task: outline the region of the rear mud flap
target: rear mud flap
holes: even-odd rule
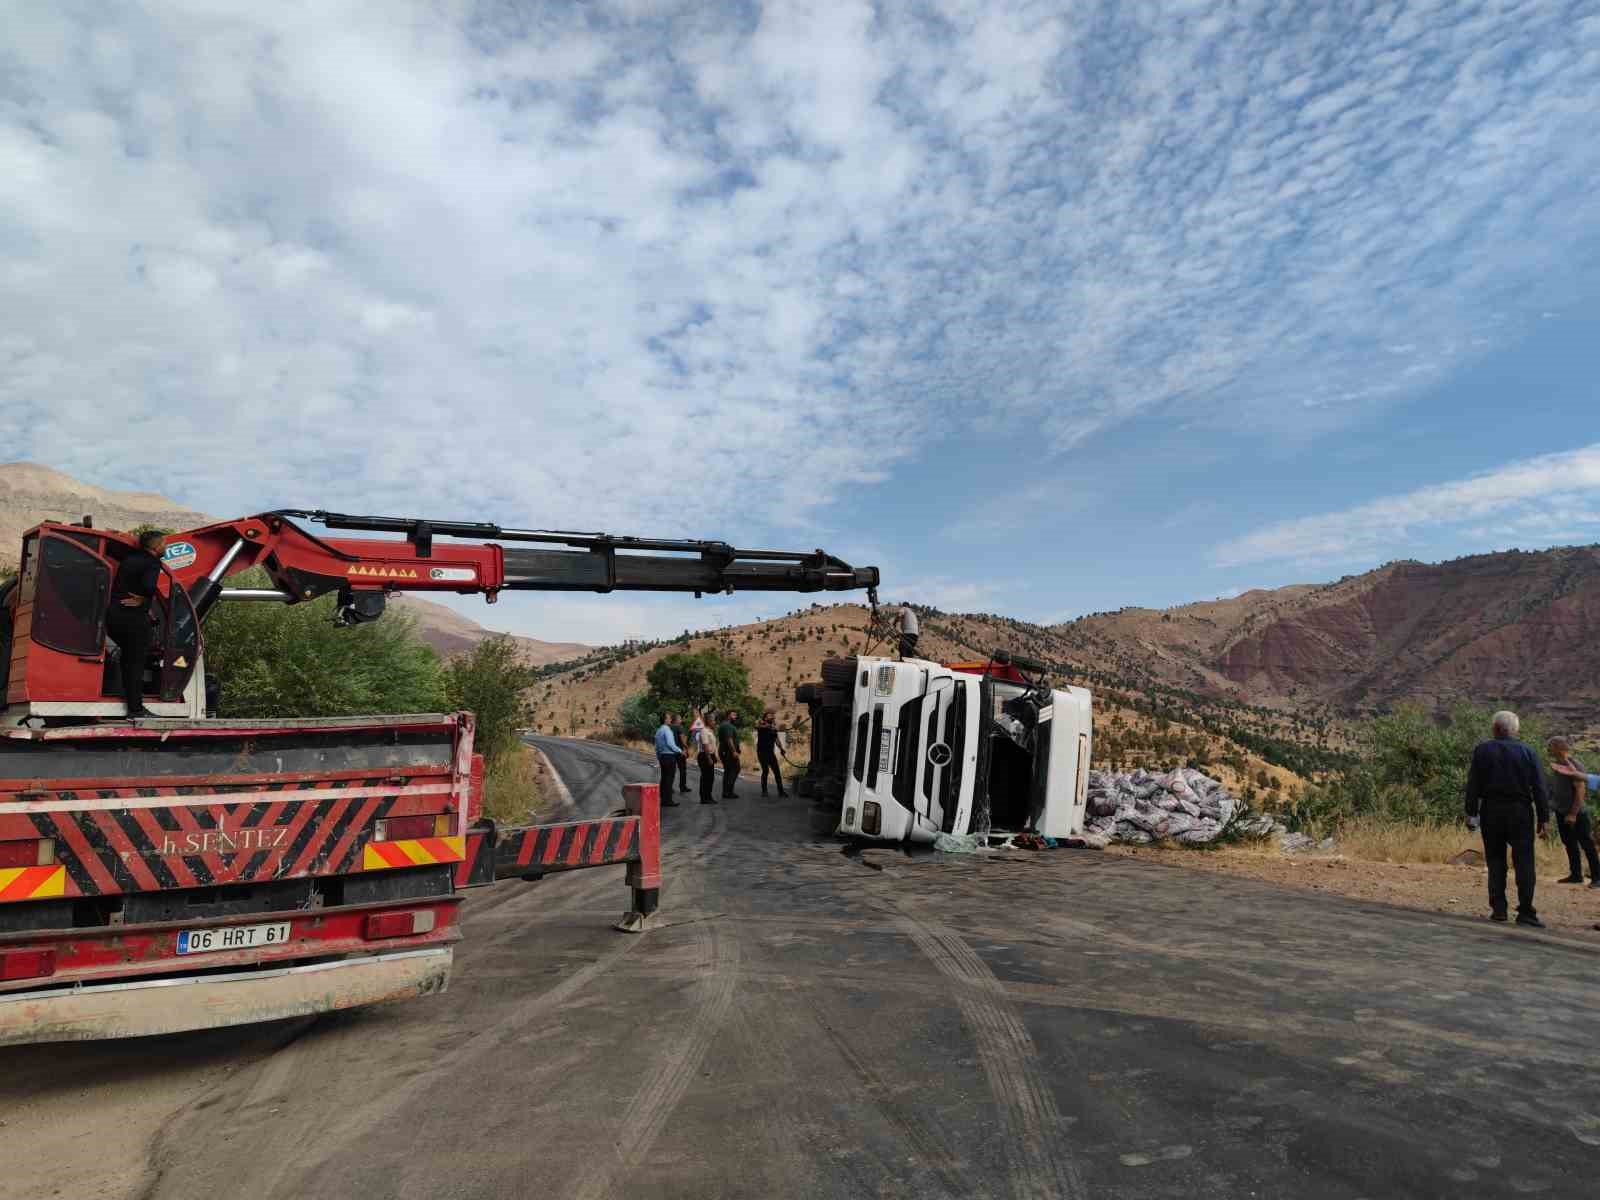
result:
[[[438,947],[265,970],[161,978],[122,983],[0,994],[0,1045],[70,1041],[155,1035],[283,1019],[443,993],[447,988],[453,955],[451,949]]]

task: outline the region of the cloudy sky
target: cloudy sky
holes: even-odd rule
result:
[[[1600,539],[1600,0],[1386,2],[756,3],[166,3],[140,6],[12,0],[0,25],[0,460],[37,460],[101,485],[156,490],[215,514],[289,505],[812,547],[882,565],[891,596],[1043,619],[1336,576],[1394,559]],[[791,607],[772,601],[517,596],[475,616],[537,636],[591,640],[674,631]]]

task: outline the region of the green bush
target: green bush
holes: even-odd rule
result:
[[[376,622],[349,629],[335,624],[333,596],[301,604],[220,603],[209,615],[204,628],[205,666],[221,683],[219,716],[245,718],[273,718],[443,711],[448,705],[441,665],[435,652],[417,637],[411,619],[393,612]]]
[[[491,768],[502,758],[521,748],[517,730],[533,721],[533,708],[524,695],[538,677],[536,670],[522,662],[513,637],[502,634],[483,639],[467,653],[451,659],[443,671],[443,691],[449,707],[474,712],[477,724],[476,746]]]
[[[730,708],[741,714],[741,734],[746,737],[765,706],[761,700],[750,692],[748,667],[737,656],[712,649],[695,653],[681,652],[669,654],[657,661],[647,674],[648,690],[628,697],[618,708],[617,723],[622,730],[647,740],[653,737],[663,712],[674,712],[690,723],[695,712],[706,711],[719,715]]]
[[[1293,825],[1330,833],[1348,819],[1371,816],[1387,821],[1418,824],[1452,824],[1462,821],[1466,780],[1474,745],[1489,737],[1493,708],[1457,704],[1441,721],[1418,707],[1405,706],[1363,722],[1356,734],[1356,762],[1324,785],[1303,787],[1291,798],[1286,811]],[[1545,724],[1537,717],[1524,717],[1520,736],[1535,752],[1544,768]]]

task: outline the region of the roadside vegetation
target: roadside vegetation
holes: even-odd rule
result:
[[[1418,707],[1404,706],[1354,725],[1350,764],[1321,783],[1300,786],[1274,806],[1270,797],[1265,807],[1283,817],[1290,826],[1320,838],[1332,835],[1345,855],[1384,862],[1444,862],[1477,839],[1467,836],[1464,825],[1464,795],[1472,748],[1488,735],[1493,708],[1462,704],[1440,719]],[[1546,768],[1545,744],[1550,731],[1544,721],[1532,716],[1523,718],[1521,734]],[[1565,861],[1553,821],[1540,850],[1542,869],[1565,868]]]
[[[220,604],[205,624],[206,666],[220,683],[219,717],[274,718],[468,710],[476,714],[476,748],[486,757],[485,812],[498,820],[520,820],[539,807],[542,765],[519,739],[517,729],[531,723],[531,709],[524,697],[539,672],[520,661],[513,639],[503,635],[487,638],[465,653],[446,661],[418,637],[413,620],[395,611],[376,622],[349,628],[336,625],[332,596],[297,605]]]
[[[687,727],[696,713],[704,712],[716,718],[730,709],[739,712],[742,739],[748,740],[764,706],[760,698],[752,694],[749,669],[738,655],[726,650],[669,653],[652,665],[646,676],[647,689],[629,695],[617,709],[612,731],[613,740],[651,742],[663,712],[673,712],[682,717]]]

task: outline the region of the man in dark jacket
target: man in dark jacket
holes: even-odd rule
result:
[[[1583,862],[1587,858],[1591,888],[1600,889],[1600,858],[1593,837],[1590,819],[1585,807],[1587,779],[1583,766],[1572,753],[1570,740],[1563,737],[1552,737],[1546,746],[1551,763],[1550,796],[1554,819],[1569,860],[1569,875],[1558,882],[1569,884],[1584,883]]]
[[[1516,737],[1521,724],[1515,713],[1504,711],[1494,714],[1492,725],[1493,739],[1479,743],[1474,749],[1466,787],[1465,804],[1469,827],[1481,829],[1487,867],[1491,920],[1507,921],[1506,854],[1510,850],[1516,875],[1519,925],[1543,927],[1534,907],[1535,875],[1535,825],[1539,836],[1545,834],[1549,807],[1543,773],[1535,753]]]
[[[761,791],[763,796],[768,796],[768,778],[769,770],[776,783],[778,797],[787,797],[779,767],[778,756],[779,733],[774,712],[768,708],[756,725],[756,750],[761,773]]]
[[[730,709],[717,730],[718,746],[723,772],[722,798],[737,798],[735,787],[740,768],[738,714]]]
[[[165,544],[164,534],[147,530],[139,538],[139,547],[123,558],[114,575],[106,621],[107,636],[119,647],[121,680],[127,715],[130,719],[149,715],[143,703],[143,678],[153,634],[150,618],[151,601],[156,594],[161,572],[160,557]]]

